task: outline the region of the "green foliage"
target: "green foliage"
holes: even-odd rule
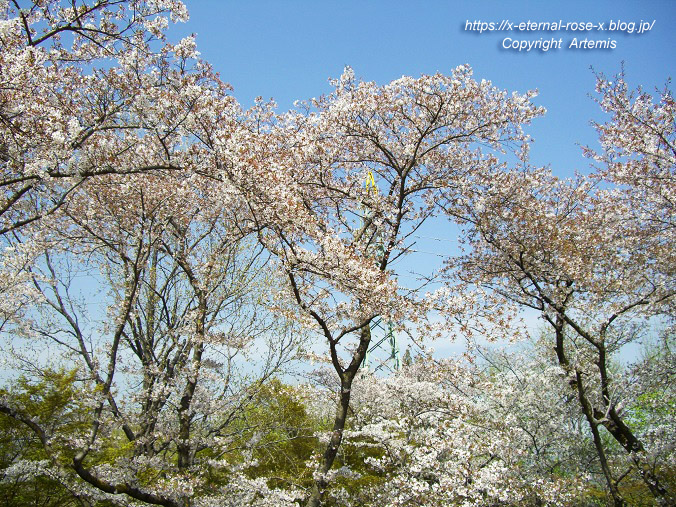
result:
[[[67,489],[58,481],[46,475],[24,474],[8,474],[8,468],[21,462],[46,462],[48,457],[37,435],[27,426],[4,414],[0,414],[0,506],[25,507],[33,506],[50,507],[80,505]],[[0,396],[6,396],[26,414],[49,425],[53,429],[58,428],[62,435],[83,430],[84,421],[81,407],[75,410],[73,401],[77,398],[76,371],[59,371],[47,370],[40,381],[31,381],[23,377],[19,378],[10,390],[0,389]]]
[[[319,448],[315,433],[323,430],[321,422],[314,419],[307,413],[299,392],[294,387],[284,384],[276,378],[262,387],[241,420],[247,429],[245,435],[249,442],[254,442],[252,456],[258,464],[249,470],[249,476],[254,477],[264,476],[272,478],[270,486],[283,488],[292,483],[306,487],[311,485],[313,469],[307,467],[306,463]]]

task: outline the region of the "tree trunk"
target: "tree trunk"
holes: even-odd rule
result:
[[[600,435],[598,429],[599,424],[594,417],[594,410],[588,398],[584,386],[581,372],[577,369],[573,370],[565,354],[564,339],[564,322],[561,316],[557,314],[555,322],[549,320],[555,329],[556,343],[555,348],[559,364],[569,375],[575,374],[575,378],[570,378],[569,383],[572,389],[576,390],[581,407],[587,421],[592,434],[594,444],[602,471],[606,480],[615,507],[622,507],[626,505],[624,500],[620,493],[616,483],[613,479],[607,460]]]
[[[341,390],[330,440],[316,472],[315,482],[305,507],[318,507],[321,503],[324,492],[329,483],[325,476],[333,465],[342,441],[351,395],[353,381],[360,367],[368,349],[371,340],[370,319],[362,328],[360,334],[360,342],[347,369],[341,370],[334,347],[332,347],[332,357],[334,366],[340,375],[341,383]]]
[[[641,459],[641,455],[644,451],[644,447],[612,406],[607,406],[604,411],[592,406],[585,393],[580,374],[576,369],[576,380],[570,380],[571,387],[577,390],[582,409],[592,431],[594,441],[604,474],[609,485],[610,491],[616,505],[624,505],[618,501],[623,502],[616,485],[610,476],[600,438],[597,443],[598,426],[603,425],[616,441],[629,453],[632,460],[647,487],[660,505],[676,505],[676,500],[653,472]],[[556,345],[555,349],[559,363],[568,374],[572,369],[565,354],[564,343],[564,321],[558,314],[555,321],[549,320],[555,329],[556,339]],[[602,382],[607,383],[605,377],[606,362],[604,348],[600,348],[600,355],[598,365],[603,377]],[[604,393],[608,401],[609,399],[608,393]]]
[[[580,371],[576,371],[576,383],[578,394],[582,409],[592,433],[594,443],[602,470],[607,483],[615,507],[624,507],[626,504],[617,487],[616,483],[613,479],[606,457],[600,435],[598,429],[599,424],[595,419],[593,415],[593,409],[589,401],[586,396]]]
[[[325,476],[331,468],[334,462],[343,437],[343,432],[349,407],[352,383],[354,376],[346,376],[341,381],[341,393],[335,416],[332,434],[317,471],[318,477],[315,478],[315,483],[307,503],[307,507],[316,507],[320,505],[323,493],[328,484],[328,482]]]
[[[602,420],[603,425],[614,438],[630,455],[632,461],[636,467],[644,482],[660,505],[676,505],[676,500],[659,479],[640,457],[645,450],[641,441],[637,439],[629,427],[623,421],[612,406],[608,412],[608,418],[602,412],[595,410],[595,418]]]

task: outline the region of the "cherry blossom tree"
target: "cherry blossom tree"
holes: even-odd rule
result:
[[[580,498],[584,489],[585,474],[579,471],[579,456],[571,455],[570,449],[580,440],[580,432],[570,422],[575,420],[575,405],[565,402],[566,395],[561,388],[559,367],[528,361],[525,357],[504,355],[498,360],[493,358],[485,371],[464,361],[419,359],[390,378],[382,379],[369,375],[355,383],[354,410],[354,425],[348,434],[355,445],[379,454],[366,459],[367,466],[384,481],[376,484],[370,492],[372,504],[392,506],[427,505],[558,505],[571,504]]]
[[[77,388],[57,416],[45,418],[20,402],[22,393],[2,391],[0,411],[30,429],[39,439],[46,461],[22,464],[67,484],[75,496],[126,505],[137,501],[163,505],[185,505],[204,484],[204,470],[221,470],[219,479],[201,498],[205,502],[249,497],[254,503],[264,489],[266,501],[287,500],[268,489],[263,478],[251,480],[241,471],[247,467],[222,458],[230,447],[240,447],[232,424],[266,381],[295,354],[299,334],[288,320],[270,315],[273,284],[266,254],[250,242],[239,215],[247,210],[240,198],[226,198],[210,151],[215,131],[224,143],[245,117],[228,90],[196,52],[193,37],[170,45],[163,34],[169,20],[187,19],[184,5],[176,1],[116,1],[72,2],[42,1],[27,4],[5,1],[1,55],[3,207],[1,211],[3,236],[2,279],[3,309],[5,356],[14,358],[13,367],[34,385],[52,363],[74,369]],[[80,421],[74,430],[69,422],[75,417]]]
[[[0,49],[0,91],[2,192],[0,233],[4,234],[53,212],[81,182],[92,175],[173,168],[178,164],[167,155],[167,137],[185,118],[185,114],[179,114],[163,125],[147,106],[161,98],[165,104],[189,106],[188,101],[177,96],[176,81],[172,85],[163,53],[176,49],[176,56],[190,52],[191,39],[187,39],[174,48],[165,45],[164,31],[170,18],[175,21],[188,19],[185,6],[179,1],[116,0],[63,2],[55,0],[28,2],[12,0],[2,2]],[[145,163],[130,167],[124,156],[129,151],[145,154]]]
[[[498,303],[536,310],[552,329],[558,362],[566,372],[590,427],[608,486],[616,505],[625,504],[618,486],[619,478],[613,477],[599,429],[604,427],[626,451],[651,492],[661,502],[670,503],[673,494],[652,467],[646,466],[646,446],[628,425],[624,408],[628,396],[609,365],[624,344],[637,340],[656,318],[674,320],[674,229],[670,223],[674,175],[673,146],[674,138],[673,103],[667,90],[658,106],[642,93],[634,100],[621,79],[613,86],[601,78],[598,89],[604,94],[600,104],[615,115],[608,124],[599,127],[605,154],[593,156],[609,164],[598,173],[568,181],[559,180],[544,170],[484,174],[471,198],[460,207],[449,207],[449,213],[465,220],[471,253],[450,265],[460,286],[480,289],[486,309]]]
[[[675,106],[673,97],[668,85],[656,92],[657,100],[641,88],[630,90],[623,72],[611,80],[601,74],[597,76],[596,90],[600,97],[596,100],[602,110],[612,118],[604,124],[595,123],[602,149],[600,153],[586,146],[585,153],[601,164],[599,170],[603,177],[614,183],[621,185],[624,191],[624,198],[630,201],[633,209],[632,219],[644,226],[649,226],[659,229],[673,229],[675,212],[674,197],[674,167],[676,163],[676,147],[674,143]]]
[[[230,466],[219,458],[230,446],[238,445],[233,423],[267,380],[295,355],[299,333],[290,331],[292,325],[270,315],[272,283],[263,251],[242,239],[233,219],[238,209],[231,201],[214,206],[210,182],[176,175],[101,176],[80,186],[52,217],[58,226],[62,214],[70,219],[44,239],[44,258],[30,269],[37,297],[31,311],[6,325],[14,346],[18,335],[28,342],[28,356],[15,348],[17,367],[32,378],[52,364],[69,365],[77,372],[78,395],[84,400],[76,433],[66,431],[75,397],[66,405],[59,425],[37,417],[8,394],[0,403],[2,412],[30,427],[39,437],[48,459],[48,472],[96,499],[124,494],[133,499],[157,505],[184,505],[204,485],[201,476],[206,469]],[[38,342],[50,349],[49,359],[32,356]],[[82,277],[97,285],[95,292],[82,288]],[[125,449],[106,461],[110,446]],[[218,487],[204,497],[217,496]],[[223,481],[228,488],[237,482]],[[240,371],[245,364],[249,373]]]
[[[232,115],[234,100],[228,96],[228,86],[219,81],[205,62],[197,60],[194,39],[189,37],[174,45],[166,42],[165,29],[170,21],[187,20],[186,7],[179,1],[116,0],[64,2],[51,0],[31,2],[1,2],[0,71],[0,158],[2,190],[0,206],[0,230],[3,239],[21,237],[21,242],[5,243],[1,258],[0,294],[7,295],[0,306],[4,318],[32,299],[27,269],[40,254],[40,246],[32,246],[32,238],[41,235],[39,227],[31,229],[31,238],[24,226],[40,221],[58,210],[75,190],[92,176],[198,169],[200,157],[186,148],[202,117],[219,118]],[[219,103],[217,113],[208,108],[215,101]]]
[[[676,405],[674,387],[674,378],[675,374],[673,351],[673,333],[665,326],[649,344],[645,345],[642,357],[631,365],[627,373],[627,382],[632,402],[627,407],[627,419],[650,451],[646,456],[648,466],[662,475],[669,477],[673,485],[673,472],[676,468],[676,442],[674,442],[674,409]]]
[[[335,82],[332,94],[299,105],[298,109],[280,117],[261,104],[256,130],[242,131],[220,147],[224,179],[237,188],[248,203],[262,244],[276,257],[287,279],[288,294],[300,310],[305,323],[320,333],[328,349],[328,355],[341,384],[333,431],[316,471],[316,485],[308,500],[308,505],[318,505],[328,484],[327,476],[341,444],[354,381],[371,340],[370,324],[379,314],[404,329],[409,322],[423,323],[435,300],[424,293],[426,283],[402,284],[392,263],[409,253],[412,234],[429,219],[441,214],[440,202],[457,199],[474,175],[499,166],[496,154],[508,148],[525,157],[528,141],[520,126],[543,112],[529,102],[534,93],[509,95],[485,81],[475,82],[468,67],[458,67],[448,76],[403,77],[384,86],[357,80],[350,68]],[[373,185],[364,185],[367,178],[373,178]]]

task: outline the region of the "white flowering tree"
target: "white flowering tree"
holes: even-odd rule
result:
[[[32,247],[32,238],[41,236],[39,222],[60,208],[84,181],[101,175],[172,171],[196,166],[197,156],[181,148],[190,136],[201,111],[216,97],[226,97],[227,87],[214,78],[207,64],[195,60],[194,39],[188,38],[171,45],[165,40],[165,29],[170,21],[187,20],[187,10],[181,1],[56,1],[0,1],[0,162],[2,195],[0,199],[0,235],[14,240],[11,249],[4,249],[1,260],[0,291],[3,295],[0,313],[11,315],[18,307],[29,302],[31,294],[26,288],[26,269],[39,255],[40,246]],[[23,227],[34,223],[38,224],[29,237]],[[224,104],[223,109],[227,115],[233,108]]]
[[[642,89],[631,90],[622,73],[611,80],[601,74],[597,76],[596,92],[600,95],[597,101],[602,110],[612,118],[604,124],[595,123],[601,145],[601,152],[585,146],[585,154],[599,163],[599,172],[606,179],[620,186],[624,200],[631,202],[632,220],[643,227],[649,227],[659,230],[673,230],[676,213],[674,207],[674,167],[676,163],[676,147],[674,139],[675,105],[672,93],[668,85],[653,95]]]
[[[229,219],[236,210],[231,202],[218,209],[197,198],[211,199],[207,185],[201,188],[177,175],[156,179],[148,174],[136,177],[102,177],[81,186],[54,216],[69,216],[68,227],[56,228],[44,239],[44,257],[30,269],[36,295],[31,311],[6,324],[16,368],[27,378],[39,378],[42,372],[65,367],[77,372],[72,397],[61,408],[79,421],[74,428],[70,416],[44,418],[10,391],[3,393],[0,411],[31,428],[40,439],[47,458],[42,473],[55,476],[81,494],[126,505],[130,501],[110,498],[119,495],[157,505],[186,505],[203,485],[203,474],[212,468],[233,496],[237,482],[228,478],[233,465],[246,467],[246,462],[230,462],[223,456],[232,449],[247,445],[233,428],[265,381],[293,357],[297,347],[289,325],[270,314],[272,279],[262,252],[241,238]],[[35,353],[42,345],[50,351],[48,357]],[[218,495],[218,486],[204,497]],[[241,492],[255,487],[245,482]],[[19,337],[27,344],[19,348]]]
[[[565,395],[560,388],[559,369],[516,357],[505,356],[498,364],[495,360],[486,372],[462,361],[436,361],[419,359],[386,380],[367,375],[355,387],[353,429],[348,432],[351,442],[375,455],[365,460],[370,472],[382,479],[369,492],[372,505],[402,506],[423,505],[568,505],[580,498],[584,488],[583,475],[568,450],[580,436],[571,422],[575,419],[575,405],[565,402]]]
[[[0,3],[0,113],[2,117],[0,150],[2,194],[0,206],[0,233],[4,234],[53,212],[84,179],[97,174],[132,172],[176,167],[176,161],[169,159],[162,147],[163,138],[185,117],[178,114],[163,126],[147,109],[161,98],[174,109],[181,103],[170,96],[177,91],[162,73],[161,52],[171,51],[173,47],[165,45],[164,31],[170,19],[187,20],[187,10],[180,1],[115,0],[67,2],[52,0],[30,2],[8,0]],[[124,156],[130,150],[146,156],[144,162],[130,166]],[[175,48],[179,59],[186,43]]]
[[[217,130],[221,141],[239,127],[244,115],[206,63],[198,60],[192,37],[170,45],[163,35],[169,19],[186,19],[187,13],[181,1],[116,1],[72,2],[3,2],[1,85],[3,206],[2,210],[3,355],[8,373],[24,376],[20,385],[1,391],[0,412],[29,429],[41,446],[40,458],[13,462],[9,475],[16,478],[25,472],[52,477],[67,487],[75,497],[120,504],[188,505],[207,482],[210,493],[199,496],[203,502],[257,502],[263,489],[265,501],[278,505],[295,494],[269,492],[264,479],[250,480],[242,473],[251,463],[243,458],[235,424],[262,385],[295,355],[297,332],[291,333],[291,322],[270,315],[273,286],[265,254],[247,239],[238,217],[245,208],[238,198],[225,199],[209,152],[210,136]],[[42,410],[55,391],[40,380],[51,375],[63,387],[62,377],[72,380],[55,410]],[[229,451],[240,457],[229,462]]]
[[[371,341],[370,323],[379,315],[399,325],[401,332],[414,322],[423,323],[438,300],[425,294],[425,282],[402,283],[392,263],[409,252],[413,234],[429,219],[443,214],[440,202],[457,200],[474,176],[499,165],[496,153],[514,149],[519,156],[526,156],[527,138],[520,128],[542,112],[529,101],[533,93],[509,95],[486,81],[474,81],[470,68],[461,66],[448,75],[404,77],[383,86],[357,80],[350,68],[334,84],[336,89],[329,95],[300,105],[298,110],[278,118],[261,106],[261,128],[218,147],[222,155],[224,178],[239,190],[248,203],[262,244],[276,257],[287,281],[287,293],[300,310],[304,322],[321,335],[340,386],[333,431],[316,471],[316,484],[308,499],[308,505],[318,506],[328,483],[327,477],[342,441],[353,383]]]
[[[630,461],[657,500],[670,503],[674,494],[655,468],[646,464],[646,453],[651,453],[627,423],[624,407],[631,398],[611,368],[611,360],[625,344],[636,340],[658,319],[673,320],[676,289],[673,268],[675,259],[673,218],[674,146],[673,100],[666,90],[658,105],[642,92],[634,101],[621,77],[614,86],[600,78],[601,105],[614,115],[609,123],[598,127],[605,152],[594,157],[609,164],[597,173],[570,181],[558,180],[544,170],[528,170],[506,174],[486,174],[462,212],[449,208],[450,212],[465,219],[472,252],[451,265],[462,286],[484,289],[485,308],[510,304],[537,311],[550,327],[559,364],[564,368],[592,432],[601,466],[616,506],[624,504],[617,477],[609,466],[600,429],[604,428],[627,451]]]

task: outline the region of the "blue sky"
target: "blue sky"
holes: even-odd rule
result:
[[[235,96],[245,106],[251,105],[255,97],[274,98],[282,111],[291,107],[294,100],[305,99],[331,91],[327,79],[339,76],[345,65],[350,65],[362,79],[385,83],[404,75],[418,76],[425,73],[448,72],[459,64],[470,63],[477,79],[486,79],[510,91],[540,90],[537,102],[547,108],[548,114],[529,129],[536,139],[531,160],[538,165],[550,164],[557,174],[566,175],[576,169],[584,171],[588,165],[576,144],[596,143],[596,136],[588,121],[603,118],[589,95],[593,90],[595,80],[590,68],[611,75],[617,73],[624,60],[628,82],[651,90],[664,84],[673,71],[676,58],[676,1],[522,1],[504,0],[390,1],[252,0],[185,0],[191,15],[190,22],[172,28],[172,37],[195,32],[202,56],[212,63],[223,79],[235,87]],[[523,21],[603,22],[609,27],[610,22],[655,22],[648,33],[601,32],[473,32],[464,30],[467,21],[499,22],[504,19],[516,24]],[[501,45],[506,36],[516,40],[562,39],[562,48],[558,50],[521,52],[503,49]],[[567,49],[573,37],[616,41],[616,49]]]

